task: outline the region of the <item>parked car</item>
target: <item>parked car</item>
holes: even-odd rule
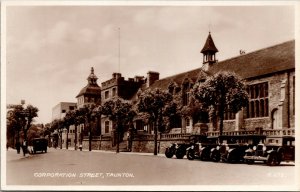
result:
[[[248,149],[252,149],[252,147],[265,140],[266,136],[260,135],[241,135],[229,136],[225,135],[227,136],[219,136],[219,139],[222,144],[217,146],[216,147],[211,149],[211,153],[210,156],[211,160],[217,162],[219,161],[231,163],[237,163],[242,162],[244,161],[245,151]]]
[[[199,142],[193,144],[189,147],[186,150],[186,154],[188,159],[190,160],[199,159],[204,161],[205,160],[210,160],[210,150],[218,145],[218,137],[207,137],[205,138],[201,138],[203,139]]]
[[[168,147],[167,147],[165,151],[165,155],[167,158],[171,158],[175,155],[177,159],[181,159],[185,156],[186,152],[186,148],[190,146],[190,144],[180,143],[182,144],[174,143],[172,144]]]
[[[34,155],[37,151],[39,151],[47,153],[48,141],[47,139],[43,138],[35,138],[32,141],[33,151]]]
[[[246,163],[251,164],[252,164],[256,161],[262,161],[268,165],[271,166],[278,165],[283,161],[294,161],[295,159],[295,142],[294,144],[295,138],[293,137],[284,137],[281,144],[259,144],[251,149],[246,150],[244,158]]]

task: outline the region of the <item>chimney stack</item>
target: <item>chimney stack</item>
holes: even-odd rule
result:
[[[159,80],[159,73],[157,72],[149,71],[147,74],[147,87],[150,87],[155,81]]]
[[[113,73],[112,76],[113,79],[117,79],[123,76],[120,75],[122,74],[120,73]]]

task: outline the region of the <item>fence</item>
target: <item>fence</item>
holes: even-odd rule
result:
[[[261,133],[262,135],[271,136],[295,136],[295,129],[293,128],[286,128],[282,129],[263,129]],[[258,132],[253,130],[249,131],[225,131],[224,130],[223,135],[230,136],[245,135],[249,135],[258,134]],[[206,135],[211,136],[219,136],[220,134],[220,132],[218,131],[211,131],[206,133],[208,134]]]

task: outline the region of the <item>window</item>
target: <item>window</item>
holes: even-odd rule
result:
[[[74,110],[74,106],[69,106],[69,110]]]
[[[136,129],[139,130],[144,130],[144,124],[142,120],[136,120]]]
[[[190,126],[190,120],[191,119],[187,118],[184,120],[186,121],[186,125],[187,127]]]
[[[105,99],[108,99],[109,97],[109,91],[105,91]]]
[[[66,113],[66,110],[62,110],[62,113]]]
[[[105,121],[105,133],[109,133],[109,121]]]
[[[182,89],[183,93],[182,91],[183,97],[182,98],[183,104],[184,106],[188,105],[189,101],[189,84],[187,83],[186,82],[183,86],[183,91]]]
[[[232,112],[227,109],[225,109],[224,116],[224,120],[234,120],[235,118],[235,113]]]
[[[295,76],[293,76],[293,94],[292,92],[293,96],[292,100],[293,102],[293,115],[295,115]]]
[[[112,91],[112,96],[116,96],[116,88],[113,88]]]
[[[263,82],[265,83],[262,83],[251,85],[248,86],[247,90],[250,98],[249,99],[249,103],[247,109],[247,118],[266,117],[269,115],[269,111],[268,92],[268,82]]]

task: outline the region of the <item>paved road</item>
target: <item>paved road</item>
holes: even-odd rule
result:
[[[295,179],[295,166],[291,164],[284,164],[280,166],[271,167],[261,164],[250,165],[242,164],[229,164],[223,163],[203,162],[198,160],[190,161],[186,159],[170,159],[166,158],[162,155],[157,156],[142,154],[127,153],[97,152],[79,151],[55,149],[49,149],[47,153],[34,155],[24,158],[19,154],[12,150],[7,152],[7,185],[128,185],[227,185],[294,185]]]

